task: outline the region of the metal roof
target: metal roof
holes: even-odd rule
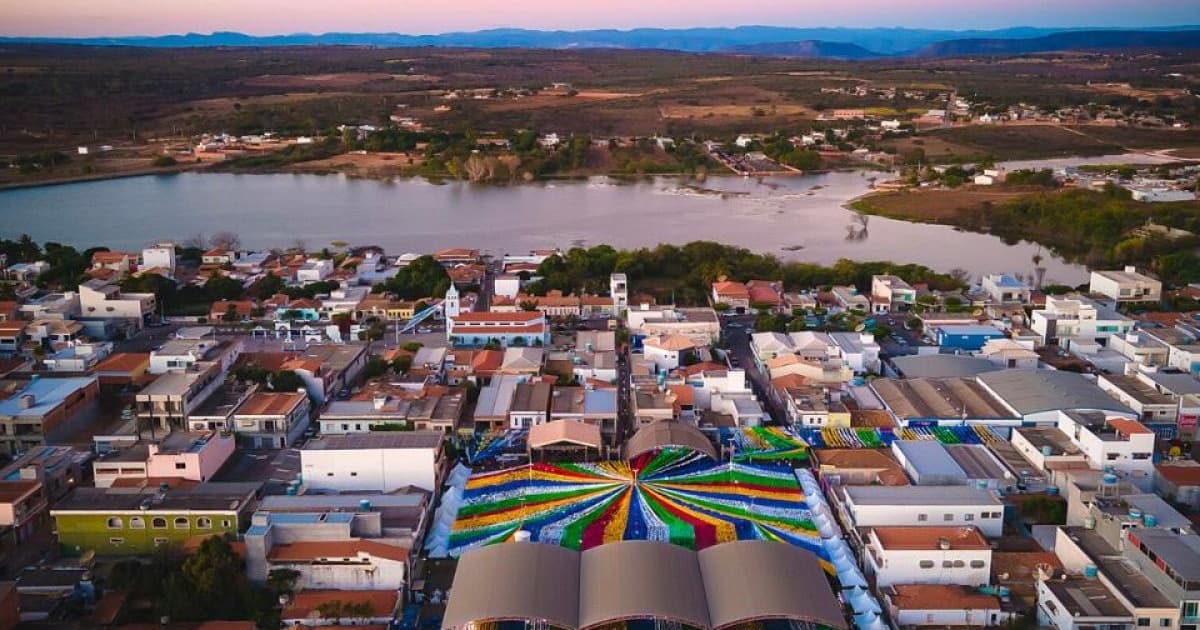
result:
[[[988,360],[970,356],[943,354],[911,355],[892,358],[892,364],[907,378],[939,378],[972,376],[1002,369]]]
[[[1107,394],[1083,375],[1057,370],[1042,370],[1023,369],[992,372],[977,375],[977,380],[1017,413],[1024,415],[1060,409],[1094,409],[1120,412],[1133,415],[1132,411]]]
[[[716,452],[712,444],[700,430],[689,424],[677,421],[664,420],[655,422],[640,429],[626,442],[624,449],[625,458],[630,459],[647,452],[669,447],[685,447],[702,453],[714,459],[716,458]]]
[[[698,552],[660,541],[626,541],[601,545],[580,553],[557,545],[534,543],[507,543],[471,550],[460,557],[442,627],[459,630],[475,624],[500,621],[536,621],[567,630],[587,630],[625,621],[650,619],[671,621],[704,630],[723,630],[756,621],[785,620],[809,622],[838,629],[847,629],[846,619],[815,554],[784,543],[758,540],[723,543]]]

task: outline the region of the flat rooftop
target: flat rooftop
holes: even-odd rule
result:
[[[946,444],[945,448],[949,455],[966,472],[968,479],[1004,479],[1010,476],[1007,470],[995,459],[986,446],[979,444]]]
[[[358,450],[381,449],[428,449],[437,448],[445,437],[445,433],[434,431],[403,431],[399,432],[382,432],[363,434],[325,435],[311,440],[305,445],[303,450]]]
[[[971,486],[911,486],[897,487],[875,486],[846,486],[842,490],[856,505],[890,505],[917,506],[1002,505],[1002,501],[996,497],[993,492]]]
[[[1096,532],[1082,527],[1063,527],[1066,533],[1105,574],[1123,596],[1137,607],[1154,608],[1173,608],[1177,606],[1158,590],[1141,572],[1135,565],[1125,559]]]
[[[1038,481],[1046,479],[1044,473],[1027,459],[1009,442],[995,441],[986,445],[998,459],[1021,480]]]
[[[23,389],[16,392],[10,397],[0,401],[0,417],[31,418],[39,418],[51,412],[70,395],[95,383],[97,378],[88,377],[61,378],[39,377],[32,379]],[[30,394],[33,398],[32,404],[26,408],[21,407],[21,397]]]
[[[186,488],[174,488],[163,492],[159,488],[117,489],[106,489],[90,487],[78,487],[55,505],[52,511],[70,512],[75,511],[134,511],[143,509],[158,510],[225,511],[240,511],[260,489],[262,484],[238,482],[225,483],[209,482]]]
[[[1104,375],[1102,378],[1133,399],[1144,405],[1172,405],[1176,404],[1175,400],[1170,396],[1160,393],[1154,388],[1135,376],[1125,375]]]
[[[951,550],[990,550],[989,544],[976,527],[949,527],[889,526],[871,528],[885,550],[939,550],[943,544],[948,544]]]
[[[1077,409],[1096,409],[1133,414],[1132,410],[1118,402],[1081,374],[1059,370],[1018,369],[984,373],[975,378],[1007,405],[1021,415],[1025,415],[1054,410]]]
[[[1175,575],[1192,582],[1200,581],[1200,537],[1193,535],[1181,535],[1168,530],[1151,528],[1142,528],[1134,532],[1141,544],[1165,561]]]
[[[1048,447],[1052,456],[1077,455],[1083,454],[1061,431],[1053,427],[1020,427],[1014,428],[1014,432],[1018,433],[1028,441],[1036,450],[1041,451]]]
[[[1064,579],[1052,579],[1045,582],[1046,587],[1065,608],[1072,617],[1094,618],[1099,617],[1131,617],[1132,614],[1106,586],[1098,580],[1079,577],[1072,577]]]

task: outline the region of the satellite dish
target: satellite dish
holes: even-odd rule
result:
[[[866,330],[866,326],[865,323],[860,323],[855,327],[855,331],[858,332],[862,332]]]

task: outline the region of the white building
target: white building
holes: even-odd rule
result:
[[[1134,616],[1103,582],[1094,578],[1077,576],[1046,580],[1039,580],[1036,585],[1037,593],[1037,622],[1040,627],[1051,627],[1057,630],[1093,630],[1097,628],[1122,628],[1129,629],[1134,627]]]
[[[135,293],[123,294],[118,286],[99,280],[91,280],[79,286],[79,300],[81,316],[85,318],[122,319],[130,322],[139,330],[147,318],[155,312],[156,302],[154,294],[146,293]]]
[[[626,274],[622,273],[615,273],[610,275],[610,295],[612,299],[614,315],[619,318],[622,316],[629,306],[628,280]]]
[[[865,540],[864,562],[868,574],[874,575],[879,588],[900,584],[946,584],[976,587],[989,585],[992,551],[987,541],[976,527],[951,527],[930,525],[921,527],[876,527],[869,530]]]
[[[521,287],[521,278],[513,274],[497,275],[493,282],[493,294],[497,296],[503,296],[511,299],[515,298],[520,293]]]
[[[987,340],[982,348],[978,353],[979,357],[987,360],[993,364],[1006,369],[1036,369],[1040,363],[1040,357],[1036,352],[1023,343],[1008,338]]]
[[[1119,302],[1157,302],[1161,300],[1162,292],[1162,282],[1138,272],[1134,266],[1126,266],[1122,271],[1091,271],[1089,292],[1103,295]]]
[[[647,361],[652,362],[659,371],[668,371],[678,368],[689,354],[695,354],[698,348],[696,343],[688,337],[681,335],[664,335],[664,336],[646,338],[643,344],[643,352]]]
[[[185,371],[193,368],[196,363],[204,360],[206,354],[219,345],[215,338],[210,338],[191,340],[179,339],[171,340],[151,352],[148,372],[152,374],[163,374],[173,371]]]
[[[1008,274],[990,274],[983,277],[981,283],[981,288],[989,297],[992,302],[999,304],[1017,303],[1026,304],[1031,301],[1032,290],[1027,284]]]
[[[323,281],[332,273],[334,268],[332,260],[324,259],[308,259],[296,272],[296,280],[300,285]]]
[[[984,536],[994,538],[1002,536],[1004,503],[991,491],[971,486],[914,486],[840,486],[836,490],[839,501],[838,508],[849,528],[898,526],[977,527]]]
[[[904,628],[927,626],[943,628],[980,627],[1001,627],[1013,614],[1002,609],[1000,598],[970,588],[954,585],[909,584],[905,585],[894,585],[882,591],[882,600],[891,617],[899,627]]]
[[[167,271],[173,278],[176,266],[175,244],[170,242],[164,242],[152,245],[143,249],[142,254],[142,259],[139,268],[143,270],[157,268]]]
[[[411,486],[432,492],[439,486],[445,463],[442,448],[444,433],[427,431],[423,432],[382,432],[363,434],[329,435],[310,440],[301,451],[301,472],[308,491],[341,492],[356,491],[391,492]]]
[[[875,313],[886,313],[899,307],[910,307],[915,304],[916,290],[904,280],[894,275],[874,275],[872,279],[871,295]]]
[[[1113,334],[1124,335],[1134,328],[1134,321],[1083,296],[1065,297],[1047,296],[1045,308],[1032,311],[1031,329],[1040,335],[1043,344],[1059,344],[1069,349],[1072,344],[1093,345]]]

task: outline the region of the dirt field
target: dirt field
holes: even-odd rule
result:
[[[916,222],[945,223],[965,210],[978,207],[985,203],[996,204],[1031,193],[1031,189],[1017,188],[994,189],[969,187],[950,190],[926,190],[881,192],[862,197],[850,204],[852,208],[861,212]]]
[[[755,116],[755,110],[763,111],[766,116],[790,116],[815,117],[816,113],[805,106],[784,104],[778,105],[763,105],[754,106],[732,105],[665,105],[660,108],[662,119],[688,119],[720,117],[751,118]]]
[[[1151,100],[1159,96],[1174,98],[1184,95],[1184,90],[1176,88],[1135,88],[1125,83],[1095,83],[1088,85],[1075,87],[1093,92],[1105,94],[1114,94],[1142,99]]]
[[[396,153],[348,153],[321,160],[305,162],[293,165],[288,169],[294,172],[322,172],[335,171],[358,177],[389,177],[401,175],[403,171],[419,168],[425,160],[420,154]]]
[[[367,84],[392,81],[418,83],[436,82],[440,80],[438,76],[360,72],[348,72],[346,73],[336,73],[301,75],[261,75],[240,80],[241,84],[250,87],[260,87],[289,90],[296,89],[346,89],[362,86]]]

